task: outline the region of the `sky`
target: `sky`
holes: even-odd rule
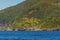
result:
[[[1,10],[14,5],[18,5],[17,4],[22,2],[26,0],[0,0],[0,10]]]

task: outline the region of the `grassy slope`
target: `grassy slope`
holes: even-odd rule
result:
[[[60,28],[60,4],[59,0],[27,0],[23,2],[22,3],[15,6],[10,7],[0,11],[0,24],[5,25],[3,24],[7,24],[9,27],[10,28],[15,29],[16,28],[21,29],[25,28],[28,29],[32,27],[38,29],[49,29],[56,28]]]

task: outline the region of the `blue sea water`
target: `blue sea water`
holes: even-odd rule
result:
[[[0,31],[0,40],[60,40],[60,31]]]

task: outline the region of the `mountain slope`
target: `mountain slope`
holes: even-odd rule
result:
[[[8,27],[12,29],[32,29],[30,28],[35,29],[51,29],[60,28],[60,0],[27,0],[15,6],[10,7],[0,11],[0,24],[5,26],[6,24],[7,26]]]

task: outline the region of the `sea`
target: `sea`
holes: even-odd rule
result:
[[[48,31],[44,30],[46,31],[0,31],[0,40],[60,40],[60,31]]]

